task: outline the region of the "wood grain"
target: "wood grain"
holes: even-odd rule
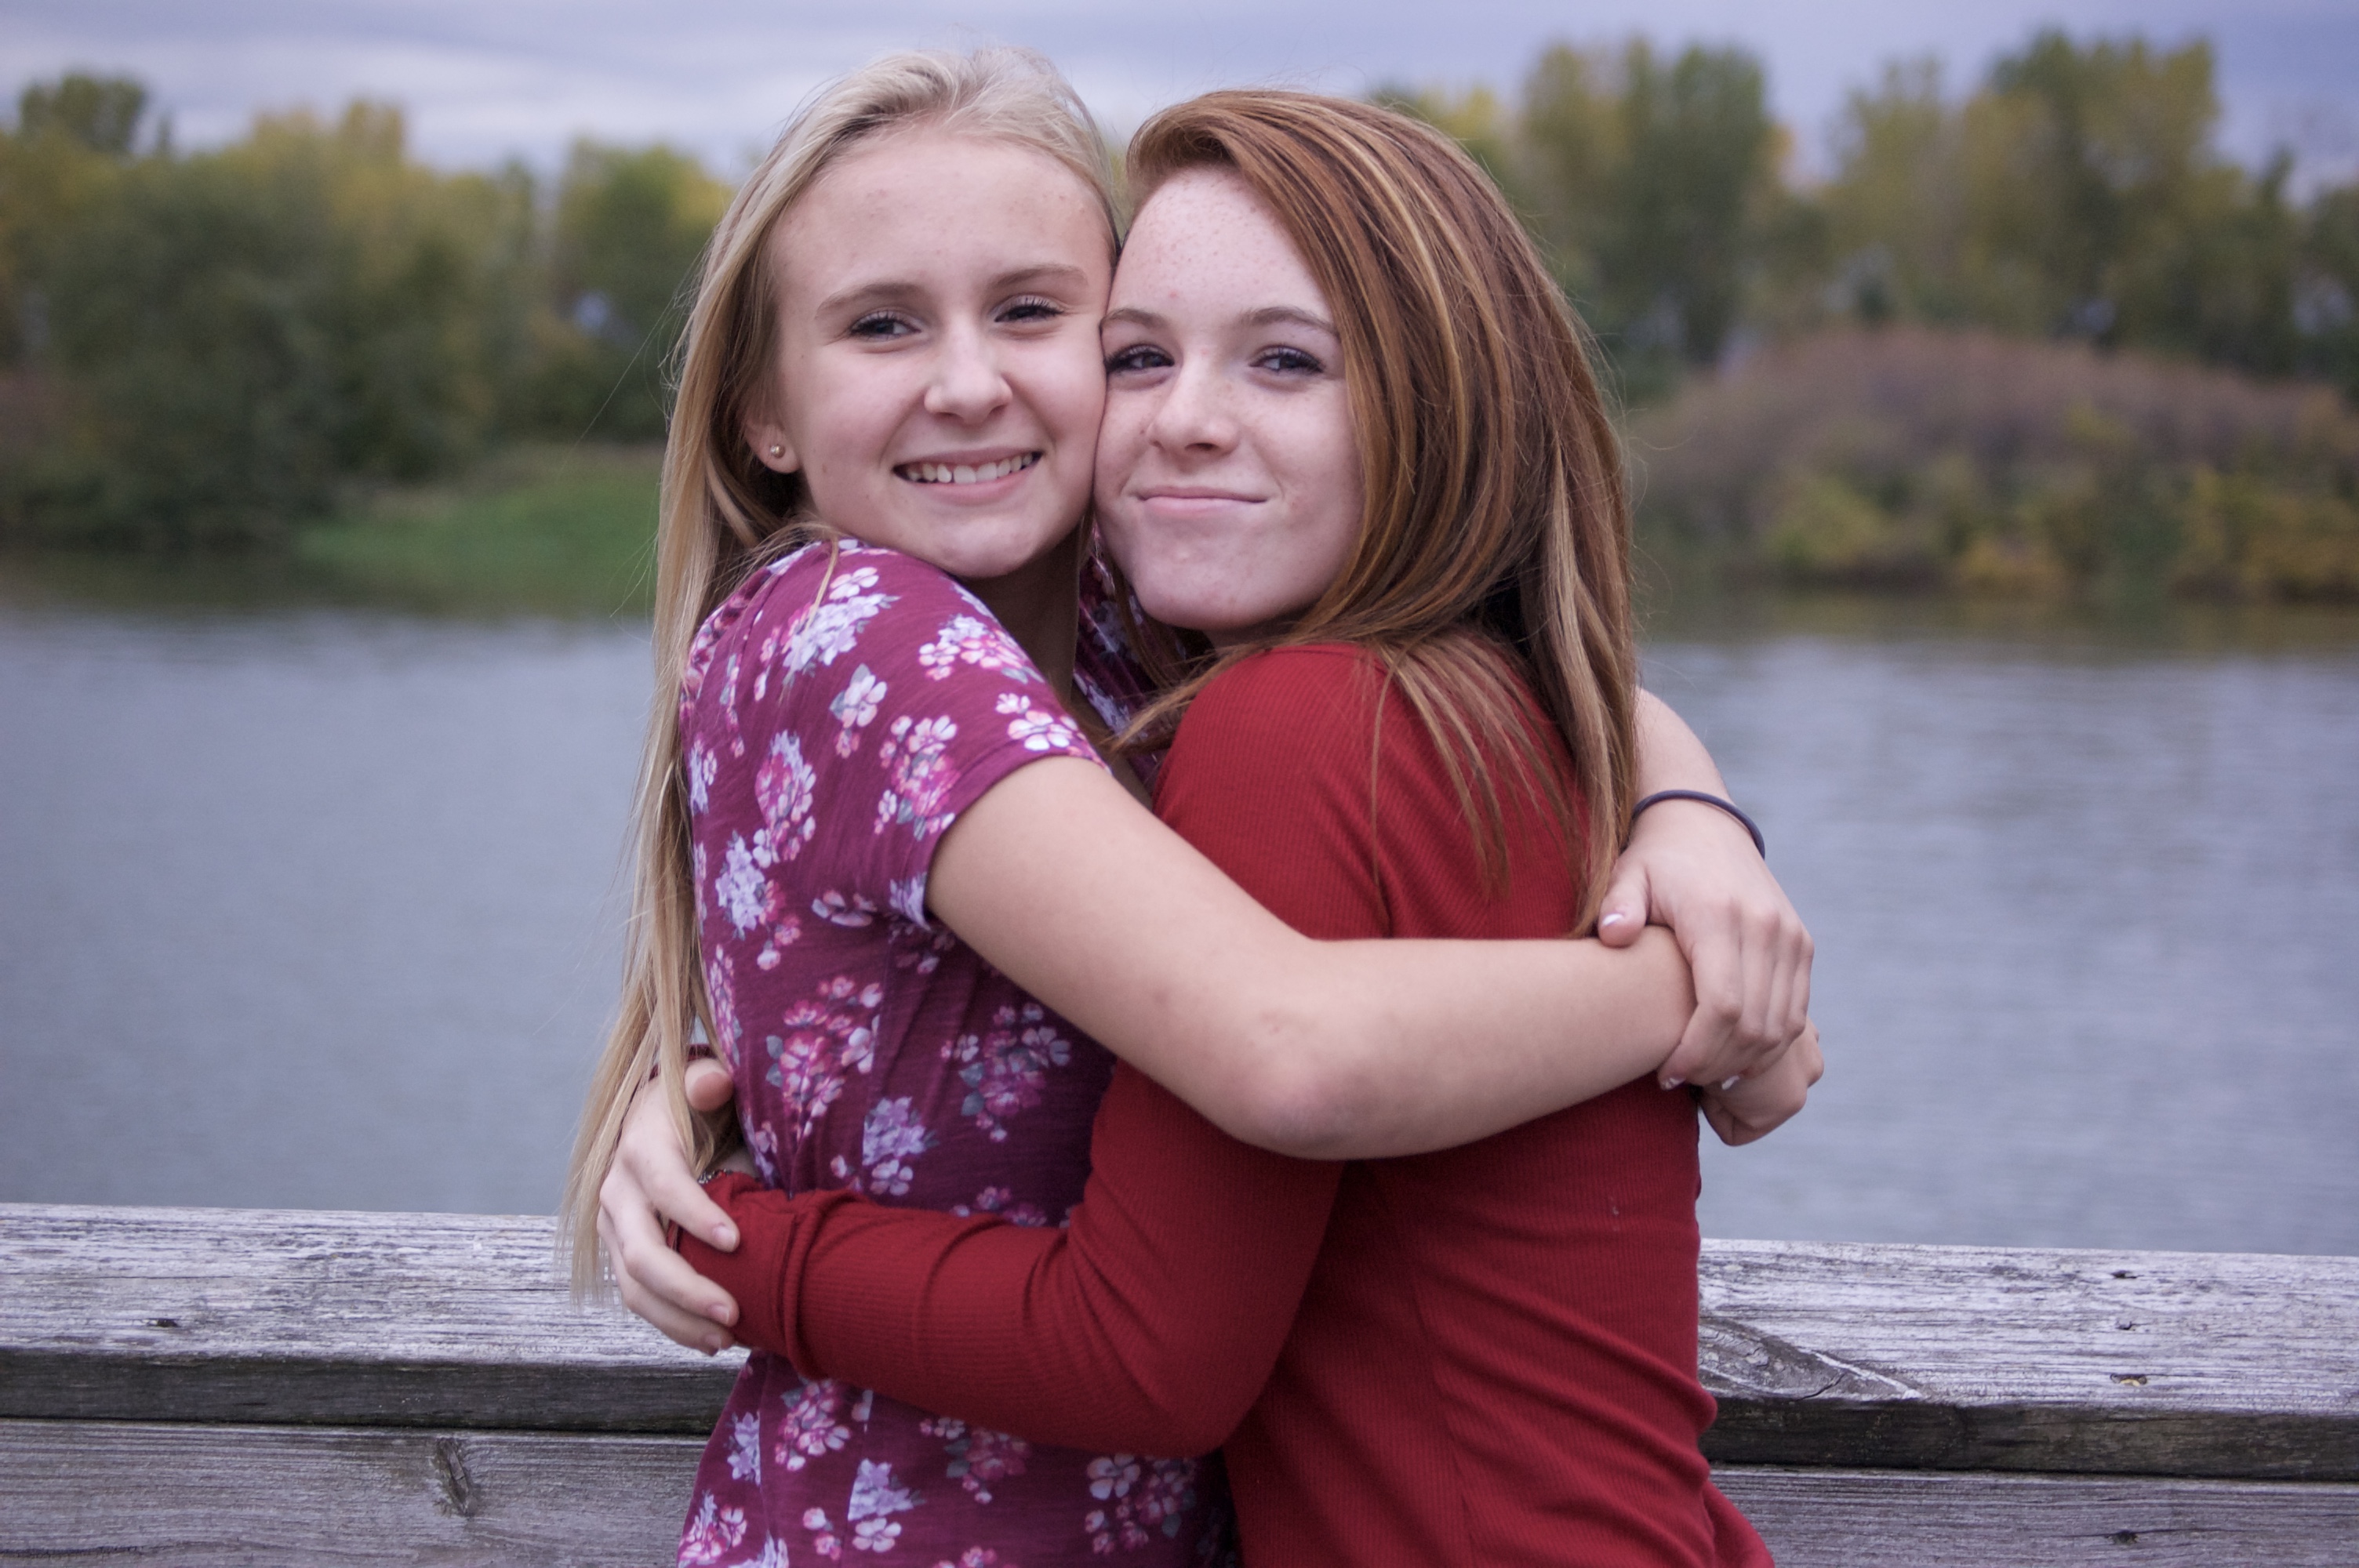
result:
[[[167,1563],[178,1565],[578,1564],[587,1568],[669,1562],[701,1444],[689,1439],[533,1433],[0,1421],[0,1465],[8,1506],[0,1510],[0,1560],[61,1564]],[[1723,1466],[1715,1478],[1761,1530],[1783,1568],[2017,1568],[2114,1563],[2147,1568],[2347,1568],[2359,1538],[2359,1486]]]
[[[2359,1481],[2359,1259],[1720,1241],[1705,1246],[1701,1370],[1723,1404],[1706,1450],[1724,1463]],[[551,1221],[538,1217],[0,1206],[0,1417],[705,1434],[735,1369],[670,1345],[616,1308],[576,1306],[558,1278]]]
[[[2077,1568],[2094,1563],[2133,1568],[2349,1568],[2359,1557],[2359,1487],[2341,1485],[1980,1474],[1975,1473],[1719,1467],[1714,1479],[1756,1526],[1781,1568]]]
[[[1801,1243],[1708,1242],[1701,1270],[1704,1379],[1722,1402],[1706,1450],[1723,1462],[2359,1480],[2359,1259]]]

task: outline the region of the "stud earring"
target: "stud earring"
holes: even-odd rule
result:
[[[767,449],[768,455],[774,459],[783,458],[783,445],[773,443]]]

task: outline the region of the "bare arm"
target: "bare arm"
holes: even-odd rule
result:
[[[1720,1065],[1733,1054],[1749,1054],[1755,1071],[1766,1068],[1807,1023],[1813,946],[1810,934],[1741,825],[1712,806],[1670,800],[1640,816],[1606,892],[1600,920],[1600,938],[1615,946],[1633,939],[1647,923],[1670,927],[1690,966],[1698,1005],[1678,1047],[1661,1069],[1663,1081],[1718,1084],[1726,1076]],[[1727,796],[1727,788],[1702,742],[1672,710],[1651,694],[1641,692],[1638,719],[1639,795],[1679,787]]]
[[[1456,1146],[1592,1097],[1657,1068],[1686,1026],[1692,1006],[1682,962],[1669,942],[1643,942],[1622,953],[1594,942],[1311,941],[1270,914],[1186,842],[1136,806],[1103,771],[1075,759],[1049,758],[1010,773],[958,817],[934,855],[927,896],[933,912],[994,965],[1240,1141],[1302,1158],[1375,1157]],[[1756,1053],[1731,1051],[1714,1060],[1723,1077],[1751,1066]]]

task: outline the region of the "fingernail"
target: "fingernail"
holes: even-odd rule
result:
[[[1675,1089],[1683,1086],[1684,1080],[1677,1076],[1668,1076],[1661,1080],[1661,1086],[1666,1091]]]
[[[1723,1081],[1720,1087],[1723,1092],[1733,1089],[1743,1081],[1742,1075],[1736,1075],[1729,1077]]]
[[[708,1315],[726,1327],[730,1322],[729,1309],[724,1305],[716,1303],[708,1308]]]
[[[718,1248],[724,1250],[733,1249],[738,1239],[733,1227],[723,1224],[715,1227],[713,1233],[713,1244]]]
[[[1603,914],[1598,923],[1601,929],[1615,926],[1625,922],[1627,918],[1626,914],[1617,911]]]
[[[724,1338],[715,1336],[704,1342],[704,1353],[710,1356],[715,1356],[726,1347],[727,1342]]]

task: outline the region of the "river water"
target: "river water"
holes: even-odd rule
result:
[[[1698,726],[1771,838],[1772,862],[1819,936],[1816,1000],[1831,1071],[1807,1115],[1760,1146],[1706,1152],[1707,1235],[2359,1253],[2359,616],[2159,614],[2130,624],[1890,604],[1765,602],[1666,620],[1648,648],[1648,680]],[[644,629],[608,622],[440,621],[323,606],[106,606],[14,586],[0,607],[0,1201],[549,1211],[619,962],[622,827],[648,689]]]

